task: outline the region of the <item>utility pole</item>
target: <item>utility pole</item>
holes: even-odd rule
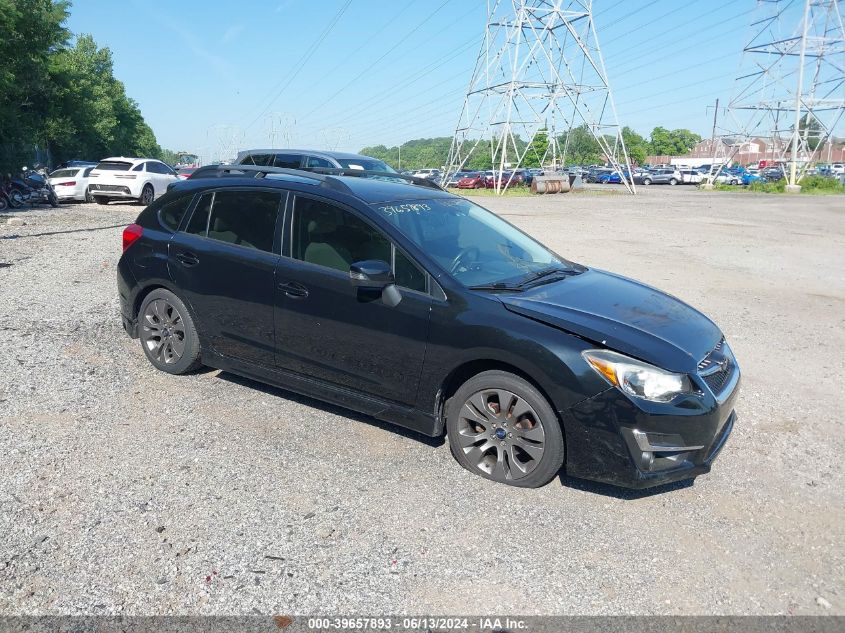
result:
[[[593,17],[592,0],[488,0],[488,15],[484,38],[458,120],[443,177],[443,182],[465,166],[474,153],[489,143],[491,159],[495,168],[515,170],[523,166],[538,134],[543,133],[556,140],[560,129],[569,130],[584,124],[613,168],[622,175],[622,181],[630,193],[635,193],[629,160],[616,111]],[[544,164],[549,154],[557,161],[557,143],[550,144],[539,163]],[[497,180],[496,193],[503,193],[512,183]]]
[[[845,93],[841,90],[845,80],[845,26],[840,8],[841,0],[768,0],[758,3],[757,15],[752,19],[752,35],[743,50],[743,65],[738,72],[734,95],[730,102],[720,130],[721,136],[742,140],[739,146],[756,136],[767,138],[773,162],[784,168],[788,192],[800,192],[799,184],[809,165],[824,153],[824,143],[833,137],[845,114]],[[786,142],[787,121],[794,122]],[[802,134],[802,120],[805,126]]]
[[[802,33],[795,104],[795,122],[793,132],[790,173],[791,172],[786,191],[795,193],[800,192],[801,186],[797,184],[796,173],[800,135],[801,108],[803,90],[805,58],[807,46],[808,18],[811,4],[811,0],[805,0],[804,14],[802,23],[803,29]],[[810,125],[810,114],[808,111],[807,118],[807,125]]]

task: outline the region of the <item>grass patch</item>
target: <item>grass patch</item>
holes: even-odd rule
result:
[[[803,178],[800,183],[801,187],[801,194],[818,195],[845,194],[845,187],[837,179],[815,175]],[[766,193],[773,194],[784,194],[787,182],[784,178],[773,182],[769,182],[760,180],[751,182],[748,186],[738,186],[721,183],[715,183],[713,189],[717,191]]]

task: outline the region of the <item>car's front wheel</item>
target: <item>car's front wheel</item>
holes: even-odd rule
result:
[[[184,374],[200,367],[200,345],[195,325],[184,303],[174,294],[166,289],[160,288],[153,291],[146,296],[139,310],[139,336],[144,352],[148,359],[157,369],[173,374]]]
[[[649,179],[647,178],[642,180],[642,184],[647,186],[652,184],[652,181]]]
[[[669,184],[673,186],[678,184],[678,180],[674,178],[672,178],[669,180]]]
[[[552,480],[561,469],[564,459],[564,438],[558,418],[542,394],[529,382],[511,373],[496,370],[480,373],[463,384],[449,401],[447,413],[447,433],[452,454],[463,467],[474,473],[497,482],[520,487],[540,487]]]

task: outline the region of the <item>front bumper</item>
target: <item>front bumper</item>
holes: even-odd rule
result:
[[[718,397],[711,393],[685,398],[671,404],[632,401],[614,386],[560,414],[565,426],[567,451],[566,470],[568,475],[630,488],[640,489],[692,478],[710,471],[713,462],[723,448],[737,419],[734,407],[739,391],[740,374],[738,368]]]

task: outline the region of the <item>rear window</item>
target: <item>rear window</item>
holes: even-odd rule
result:
[[[104,161],[97,164],[96,169],[102,171],[128,171],[131,167],[133,163],[121,161]]]
[[[57,170],[51,173],[50,176],[52,178],[57,178],[72,177],[76,175],[79,170],[77,169],[60,169],[62,170]]]
[[[373,159],[346,159],[338,158],[337,161],[343,169],[351,169],[397,173],[385,163],[381,161]],[[430,170],[421,170],[425,172]]]

